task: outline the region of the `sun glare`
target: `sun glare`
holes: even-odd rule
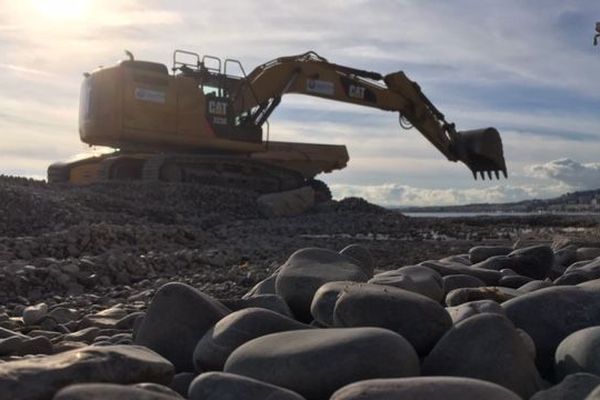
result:
[[[77,19],[85,16],[89,11],[92,0],[29,0],[33,9],[42,16],[49,19],[60,21]]]

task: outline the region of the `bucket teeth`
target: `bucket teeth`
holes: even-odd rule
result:
[[[479,176],[482,180],[486,180],[486,174],[488,180],[494,180],[494,178],[500,180],[501,175],[500,172],[506,179],[508,176],[506,170],[472,170],[472,173],[475,180],[479,180]]]

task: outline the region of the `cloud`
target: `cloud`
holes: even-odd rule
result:
[[[581,163],[568,158],[563,158],[542,164],[531,165],[528,169],[529,173],[534,177],[550,179],[563,183],[574,189],[584,190],[589,189],[596,189],[600,188],[600,163]]]
[[[53,74],[43,70],[16,65],[3,63],[0,63],[0,69],[4,69],[17,72],[28,75],[39,75],[47,77],[53,76]]]
[[[519,201],[525,199],[554,197],[564,193],[564,187],[558,185],[542,187],[538,186],[525,186],[497,185],[485,188],[456,189],[452,188],[442,189],[429,189],[396,184],[387,184],[366,186],[334,184],[330,186],[333,194],[336,199],[347,197],[361,197],[371,202],[386,206],[423,206],[456,205],[476,203],[499,203]]]

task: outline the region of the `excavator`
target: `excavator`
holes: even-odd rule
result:
[[[312,51],[303,54],[275,59],[257,67],[247,75],[239,60],[220,58],[177,49],[174,53],[171,74],[164,64],[134,59],[133,55],[115,65],[84,74],[80,95],[79,126],[80,140],[92,146],[107,146],[115,152],[68,162],[56,162],[48,167],[48,182],[82,184],[111,180],[133,180],[199,183],[249,189],[262,193],[285,191],[311,185],[320,201],[331,198],[329,188],[321,181],[314,178],[319,174],[344,168],[350,159],[345,145],[282,142],[270,140],[268,119],[287,93],[296,93],[399,113],[400,125],[407,129],[414,127],[451,162],[464,162],[476,179],[507,174],[500,135],[495,128],[459,132],[422,92],[419,85],[411,80],[401,71],[385,75],[332,63]]]

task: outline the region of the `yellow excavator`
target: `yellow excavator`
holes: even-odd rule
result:
[[[335,64],[312,52],[276,59],[259,66],[247,75],[240,61],[214,57],[176,49],[173,55],[172,74],[164,64],[137,60],[127,51],[129,58],[115,65],[84,74],[80,97],[79,130],[81,140],[89,145],[106,146],[116,149],[113,153],[67,162],[56,162],[48,168],[48,182],[53,183],[67,182],[81,184],[110,180],[136,180],[201,183],[251,189],[263,193],[283,191],[311,185],[321,199],[331,196],[324,182],[314,179],[318,174],[344,168],[349,160],[346,146],[271,141],[269,137],[268,119],[286,93],[296,93],[349,103],[398,113],[401,126],[405,128],[414,127],[450,161],[462,161],[477,176],[507,174],[500,135],[495,128],[459,132],[422,92],[418,84],[412,81],[401,71],[385,75]]]

